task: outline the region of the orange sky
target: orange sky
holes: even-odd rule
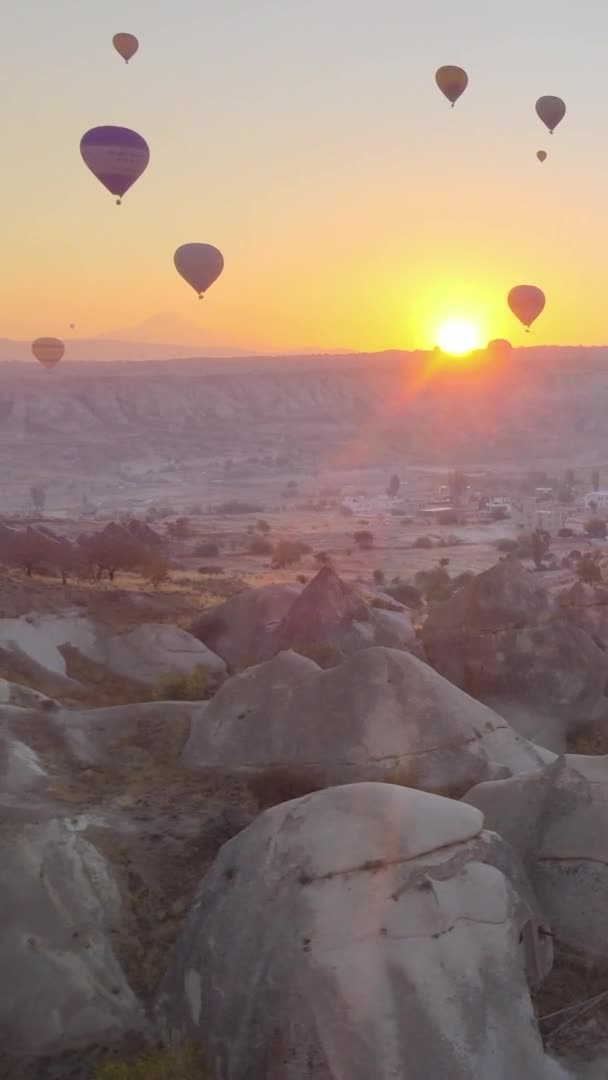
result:
[[[274,350],[312,347],[367,349],[432,347],[440,324],[448,318],[471,318],[484,338],[507,336],[516,344],[608,342],[603,289],[608,237],[605,185],[608,151],[605,141],[604,44],[608,37],[608,5],[589,4],[583,14],[568,0],[526,0],[499,6],[480,0],[424,5],[394,0],[233,0],[224,4],[185,0],[161,5],[145,0],[108,0],[97,6],[74,0],[22,0],[3,16],[2,71],[5,117],[1,182],[3,211],[0,336],[26,338],[47,334],[65,335],[72,320],[82,336],[130,326],[158,312],[171,311],[200,325],[200,343]],[[119,208],[79,159],[79,137],[96,124],[125,124],[144,134],[152,150],[150,167]],[[211,242],[224,252],[226,269],[202,304],[173,270],[174,248],[189,241]],[[506,308],[506,292],[517,283],[538,284],[547,294],[547,307],[529,338]],[[434,86],[434,68],[450,61],[467,67],[472,81],[453,112]],[[543,93],[560,93],[568,102],[568,117],[551,138],[534,115],[534,100]],[[110,38],[118,29],[138,33],[142,49],[127,68],[113,51]],[[534,157],[540,147],[550,152],[544,167]]]

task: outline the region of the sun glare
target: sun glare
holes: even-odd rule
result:
[[[465,354],[480,346],[480,335],[476,325],[467,321],[460,320],[445,323],[441,328],[438,335],[438,343],[442,351],[456,356]]]

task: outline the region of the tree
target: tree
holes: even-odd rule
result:
[[[299,562],[302,556],[302,551],[301,546],[297,541],[282,540],[277,545],[275,549],[272,564],[273,568],[284,568]]]
[[[457,508],[460,504],[461,498],[466,492],[468,485],[468,479],[465,474],[455,469],[450,475],[448,479],[448,486],[451,500]]]
[[[387,490],[387,494],[391,497],[396,497],[400,489],[400,484],[401,482],[399,477],[397,474],[393,474],[390,478]]]
[[[174,522],[170,522],[167,526],[167,532],[172,538],[180,540],[186,540],[191,538],[193,534],[193,531],[191,523],[188,517],[181,516],[177,518]]]
[[[588,557],[584,557],[578,563],[576,567],[576,572],[580,581],[587,584],[594,584],[602,582],[601,570],[596,561]]]
[[[263,534],[268,534],[271,530],[271,526],[267,521],[263,520],[258,520],[255,527],[257,531]]]
[[[504,506],[496,506],[491,509],[491,516],[492,520],[498,522],[507,519],[508,515],[507,508]]]
[[[267,556],[272,555],[273,551],[272,543],[263,536],[257,536],[252,539],[249,548],[249,553],[258,556]]]
[[[458,511],[451,509],[440,510],[437,516],[437,523],[441,525],[446,525],[446,526],[459,524],[459,516]]]
[[[592,491],[596,492],[600,490],[600,472],[598,469],[594,469],[592,473],[591,481],[592,485]]]
[[[384,572],[380,569],[376,569],[373,573],[373,577],[374,583],[378,586],[383,585],[385,581],[385,577]]]
[[[585,531],[588,537],[598,539],[605,539],[607,534],[607,522],[600,518],[595,517],[588,520],[585,525]]]
[[[36,512],[40,514],[43,512],[46,502],[46,489],[41,485],[37,484],[30,487],[30,495],[32,503]]]
[[[532,556],[536,569],[539,570],[542,568],[542,561],[549,549],[550,543],[550,537],[546,532],[536,529],[532,534]]]
[[[372,548],[374,544],[374,538],[372,533],[367,530],[358,530],[353,535],[353,540],[361,550],[368,550]]]

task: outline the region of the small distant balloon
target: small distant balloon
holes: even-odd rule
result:
[[[52,371],[61,360],[65,351],[65,346],[63,342],[56,338],[50,337],[42,337],[35,340],[32,344],[32,351],[34,356],[47,371]]]
[[[508,295],[508,304],[513,314],[517,317],[527,330],[543,311],[546,301],[543,291],[539,287],[528,285],[521,285],[513,288]]]
[[[222,272],[224,267],[224,260],[220,251],[212,245],[201,243],[189,243],[179,247],[174,254],[174,263],[178,272],[195,291],[200,299],[209,287],[215,282]]]
[[[536,155],[537,159],[542,163],[546,160],[547,156],[547,152],[543,150],[539,150]]]
[[[146,169],[150,159],[150,152],[146,141],[137,133],[127,128],[108,126],[92,128],[82,137],[80,145],[81,156],[89,169],[111,194],[117,196],[117,204],[121,205],[121,199]]]
[[[468,86],[468,75],[463,69],[457,66],[447,65],[439,68],[435,74],[435,78],[438,88],[451,103],[452,108]]]
[[[536,113],[552,135],[557,126],[561,123],[566,113],[566,106],[564,102],[561,98],[553,96],[545,96],[538,99],[536,103]]]
[[[507,339],[494,339],[488,343],[486,351],[490,358],[499,360],[506,359],[512,351],[512,345]]]
[[[137,53],[139,46],[138,39],[133,35],[129,33],[117,33],[113,38],[113,44],[115,49],[128,65],[129,60]]]
[[[71,330],[74,330],[76,328],[76,324],[74,323],[70,323],[69,326]]]

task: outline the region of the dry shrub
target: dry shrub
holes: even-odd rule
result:
[[[92,1080],[213,1080],[212,1073],[206,1068],[201,1051],[190,1043],[178,1049],[158,1049],[127,1060],[109,1059],[97,1066],[93,1074]]]
[[[161,676],[154,685],[152,692],[153,699],[163,701],[195,701],[205,699],[209,694],[212,680],[208,670],[203,664],[199,664],[190,672],[171,671]]]
[[[341,660],[340,655],[335,647],[327,642],[316,642],[295,647],[293,651],[304,657],[312,660],[320,667],[324,669],[328,669],[339,665]]]
[[[272,766],[251,775],[248,781],[249,790],[257,802],[260,811],[323,789],[326,785],[323,781],[319,771],[313,768],[282,766]]]

